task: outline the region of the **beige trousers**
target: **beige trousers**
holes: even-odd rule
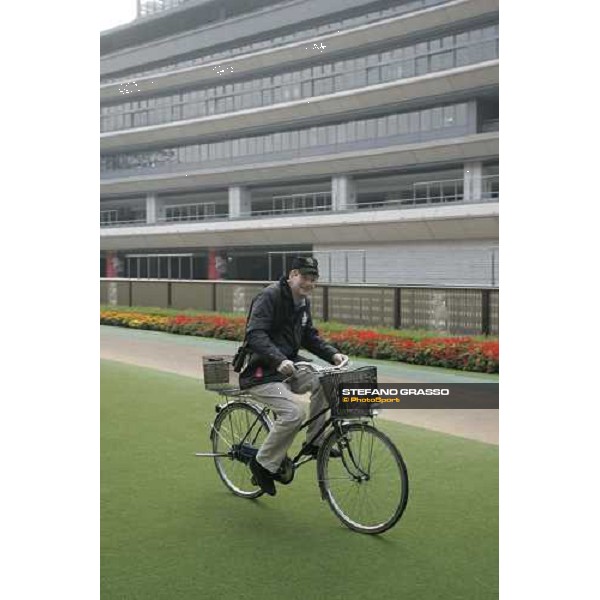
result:
[[[301,395],[293,393],[288,383],[267,383],[253,387],[248,390],[255,400],[272,408],[276,415],[273,428],[266,438],[258,452],[256,459],[264,467],[272,472],[276,472],[279,468],[289,449],[305,418],[305,410],[300,399]],[[309,419],[317,414],[327,406],[327,400],[316,375],[311,393],[309,413]],[[306,440],[310,441],[320,428],[327,418],[328,413],[325,413],[308,426]],[[324,435],[322,434],[311,443],[318,445],[322,443]]]

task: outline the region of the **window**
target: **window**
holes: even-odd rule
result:
[[[224,98],[219,98],[216,102],[216,111],[217,113],[221,113],[226,112],[226,99]]]
[[[443,107],[443,123],[444,127],[451,127],[455,126],[455,113],[454,106],[452,105]]]
[[[486,41],[481,43],[480,56],[480,60],[484,61],[487,60],[492,60],[498,57],[497,50],[497,42],[495,39],[490,41]]]
[[[467,126],[467,103],[462,103],[455,106],[456,120],[456,126]]]
[[[314,83],[314,91],[315,95],[324,95],[329,94],[333,92],[333,77],[326,77],[316,80]]]
[[[298,149],[299,147],[299,133],[297,130],[295,131],[290,132],[290,147],[293,149]]]
[[[398,131],[399,135],[406,135],[409,131],[409,115],[405,113],[398,115]]]
[[[272,104],[274,101],[273,96],[273,92],[271,89],[267,89],[262,91],[262,104],[263,106]]]
[[[309,134],[309,130],[305,129],[304,130],[300,130],[299,135],[299,147],[301,148],[305,148],[309,146],[310,144]]]
[[[380,66],[375,67],[369,67],[367,70],[367,85],[375,85],[381,82]]]
[[[362,140],[366,138],[367,136],[366,129],[366,125],[365,121],[357,121],[356,124],[356,134],[357,140]]]
[[[282,99],[284,102],[288,102],[292,100],[293,93],[292,86],[290,85],[283,85],[281,91],[282,95]]]
[[[467,44],[469,41],[469,35],[468,31],[463,33],[457,34],[455,37],[455,45],[457,46],[461,46]]]
[[[410,58],[403,61],[402,66],[402,77],[411,77],[415,76],[416,69],[415,60],[414,58]]]
[[[453,54],[452,50],[447,52],[432,54],[431,59],[431,70],[434,71],[449,69],[453,66]]]
[[[253,94],[250,92],[245,92],[242,96],[242,107],[245,108],[251,108],[253,105]]]
[[[444,48],[448,49],[453,47],[454,45],[454,37],[453,35],[449,35],[442,38],[442,48]]]
[[[429,40],[429,52],[434,52],[441,49],[441,40],[439,39]]]
[[[327,143],[331,145],[333,145],[337,143],[336,129],[336,126],[327,126],[326,129],[326,133]]]
[[[264,150],[265,140],[264,136],[260,136],[255,138],[254,137],[256,145],[255,152],[256,155],[260,155],[264,154]]]
[[[469,33],[469,39],[471,43],[476,42],[480,42],[482,39],[482,31],[481,29],[477,29],[475,30],[471,30]]]
[[[389,115],[386,119],[387,123],[386,124],[387,131],[387,135],[393,136],[398,134],[398,115]]]
[[[410,113],[409,118],[409,129],[410,133],[416,133],[420,132],[420,113],[418,112],[413,112],[415,113]]]
[[[415,52],[417,56],[422,56],[427,54],[428,52],[428,42],[419,42],[421,43],[417,43],[415,48]]]
[[[327,128],[325,127],[318,127],[317,130],[317,142],[319,146],[326,145],[327,145],[328,142],[327,137]]]
[[[377,136],[377,119],[370,119],[365,121],[366,139],[375,139]]]
[[[429,57],[427,56],[416,57],[415,67],[416,71],[416,75],[423,75],[428,73],[429,69],[428,65]]]
[[[226,140],[222,142],[223,152],[223,158],[227,159],[231,157],[231,140]]]
[[[356,121],[352,121],[346,124],[345,124],[347,140],[349,142],[354,142],[356,139]]]
[[[264,153],[267,154],[274,152],[273,135],[269,135],[264,137]]]
[[[458,48],[455,50],[456,60],[456,66],[463,66],[472,63],[471,54],[471,49],[468,47],[464,47],[462,48]]]

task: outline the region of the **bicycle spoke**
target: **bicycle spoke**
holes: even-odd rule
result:
[[[234,443],[223,436],[220,430],[216,429],[215,430],[215,431],[219,437],[223,440],[228,447],[229,449],[233,444]]]
[[[320,485],[328,491],[326,498],[334,512],[345,524],[353,529],[369,533],[379,533],[394,525],[400,517],[406,504],[407,492],[404,467],[400,457],[388,438],[370,425],[363,423],[349,426],[349,430],[344,434],[345,446],[343,453],[348,456],[342,460],[327,460]]]
[[[222,444],[228,452],[234,446],[238,446],[238,451],[242,452],[241,441],[245,438],[244,447],[250,446],[259,447],[268,433],[267,425],[260,413],[252,406],[242,403],[236,403],[227,407],[221,417],[216,420],[214,428],[216,435],[213,440],[213,449],[220,452]],[[245,462],[240,457],[234,458],[215,457],[215,464],[221,478],[228,488],[236,494],[245,497],[256,497],[262,493],[259,487],[251,483],[251,474]]]

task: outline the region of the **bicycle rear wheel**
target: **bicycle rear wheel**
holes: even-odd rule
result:
[[[220,411],[215,420],[211,433],[211,437],[213,452],[227,455],[214,457],[216,469],[223,483],[236,495],[246,498],[256,498],[263,494],[261,488],[252,482],[252,474],[248,466],[250,460],[256,453],[271,429],[271,423],[261,412],[257,407],[245,402],[234,402],[228,404]]]
[[[340,430],[336,430],[325,440],[317,459],[317,469],[319,484],[323,498],[326,499],[335,515],[349,528],[360,533],[377,534],[388,530],[396,524],[404,512],[408,499],[408,473],[401,454],[391,440],[384,434],[368,423],[351,423]],[[342,454],[341,458],[332,458],[330,455],[332,448],[338,448]]]

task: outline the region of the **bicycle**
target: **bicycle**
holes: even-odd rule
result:
[[[373,425],[378,411],[373,407],[356,409],[343,402],[338,393],[340,384],[367,384],[372,387],[377,385],[377,367],[350,368],[350,364],[333,367],[320,367],[308,362],[295,363],[298,373],[308,370],[318,374],[330,406],[302,423],[301,430],[330,409],[331,414],[307,445],[311,443],[331,426],[316,456],[318,485],[323,499],[342,523],[354,531],[367,534],[378,534],[387,531],[399,521],[406,507],[408,499],[408,473],[402,455],[391,440]],[[237,377],[231,365],[232,356],[208,356],[203,359],[205,389],[219,393],[225,401],[215,407],[217,415],[210,427],[211,452],[197,452],[196,456],[213,457],[218,474],[227,488],[237,496],[250,499],[258,498],[264,493],[254,480],[248,465],[273,426],[271,415],[276,416],[269,407],[260,405],[252,397],[250,390],[240,390],[234,384]],[[285,486],[293,481],[295,471],[315,458],[305,453],[304,446],[293,458],[286,457],[274,479]],[[342,457],[331,457],[333,447],[340,451]]]

